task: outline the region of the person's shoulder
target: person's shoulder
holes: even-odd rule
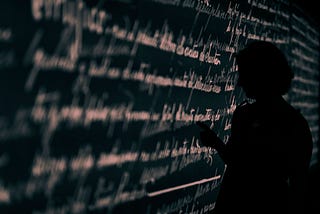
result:
[[[290,105],[289,105],[287,113],[288,113],[289,122],[296,125],[297,126],[301,128],[302,127],[309,129],[309,126],[307,121],[303,115],[300,109],[297,109]]]
[[[295,108],[292,106],[290,106],[289,117],[288,122],[287,124],[292,127],[291,131],[291,135],[294,140],[292,141],[296,143],[291,145],[295,145],[298,147],[300,151],[304,148],[307,150],[311,151],[313,143],[311,130],[308,122],[305,118],[300,110]]]
[[[288,117],[289,116],[293,119],[302,121],[306,121],[303,115],[302,114],[300,109],[297,109],[292,106],[293,105],[288,104],[287,107],[288,108],[284,110],[288,113]]]

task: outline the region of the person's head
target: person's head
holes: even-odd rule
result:
[[[252,98],[262,97],[279,96],[283,95],[288,92],[292,80],[294,76],[292,71],[284,54],[276,46],[269,42],[261,41],[256,41],[250,43],[243,49],[238,52],[236,56],[236,60],[238,67],[238,75],[239,73],[238,85],[243,88],[245,92],[247,97]]]

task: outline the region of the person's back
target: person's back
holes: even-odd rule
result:
[[[301,114],[281,97],[289,90],[293,74],[282,52],[273,44],[266,42],[253,42],[237,54],[238,73],[239,75],[238,84],[244,91],[249,98],[255,99],[255,103],[239,105],[233,115],[230,140],[225,144],[204,124],[198,123],[204,130],[200,136],[204,145],[214,147],[227,165],[214,212],[216,214],[223,213],[227,214],[232,213],[262,214],[267,213],[303,213],[304,199],[304,193],[312,149],[312,139],[308,124]]]
[[[282,213],[287,211],[292,202],[288,201],[290,193],[289,186],[290,176],[294,174],[298,163],[308,163],[310,155],[310,147],[311,137],[307,123],[300,113],[294,109],[283,100],[279,99],[262,106],[258,103],[248,104],[238,107],[234,115],[232,126],[232,141],[228,142],[229,160],[218,200],[216,204],[215,213],[231,213],[235,211],[242,213],[266,213],[277,212]],[[303,166],[302,170],[306,170],[309,166]],[[299,168],[298,173],[302,173]]]

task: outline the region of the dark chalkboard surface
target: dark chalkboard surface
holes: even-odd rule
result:
[[[319,33],[314,24],[298,9],[284,0],[210,1],[188,0],[46,0],[10,0],[2,3],[0,10],[0,175],[0,209],[28,213],[206,213],[213,210],[225,166],[216,151],[201,146],[195,121],[206,121],[226,143],[230,133],[232,115],[237,105],[246,99],[241,90],[236,87],[237,73],[234,54],[250,40],[264,40],[273,42],[285,52],[296,74],[292,89],[285,98],[302,112],[308,121],[314,137],[314,151],[312,164],[317,162],[318,125]]]

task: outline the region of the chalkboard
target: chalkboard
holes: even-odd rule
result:
[[[251,40],[263,40],[272,42],[284,51],[296,74],[291,91],[285,98],[303,113],[308,121],[314,138],[314,148],[312,164],[317,163],[319,75],[319,31],[312,22],[297,8],[285,0],[249,0],[243,1],[219,0],[52,0],[13,0],[3,2],[0,11],[0,174],[0,209],[30,213],[207,213],[213,210],[225,167],[224,163],[214,149],[202,148],[198,135],[199,129],[194,125],[196,121],[207,121],[225,143],[229,139],[231,125],[231,118],[236,107],[247,98],[237,86],[237,67],[234,57],[235,53]]]

